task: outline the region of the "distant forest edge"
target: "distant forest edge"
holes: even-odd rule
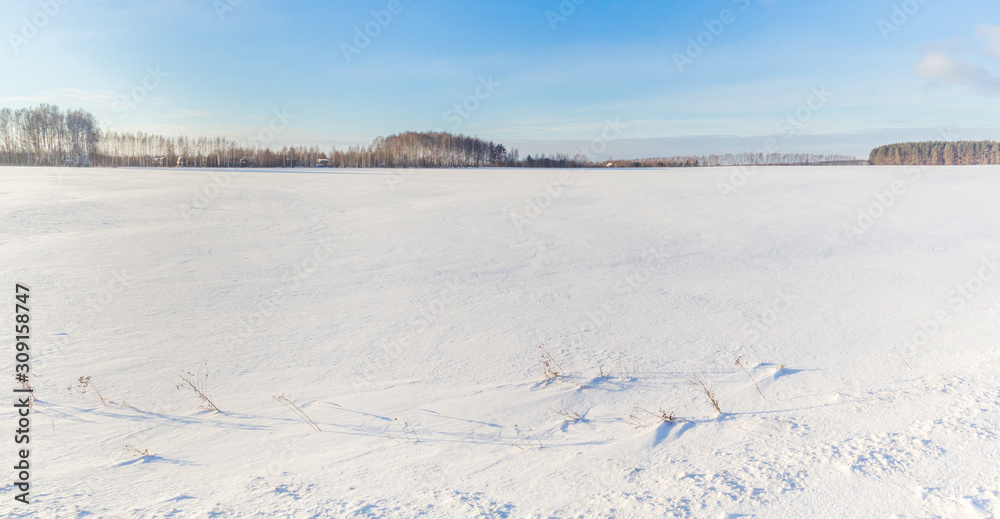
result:
[[[0,109],[0,165],[79,167],[264,167],[270,168],[312,166],[359,168],[422,168],[487,167],[573,168],[590,167],[675,167],[795,165],[916,164],[1000,164],[1000,146],[995,142],[941,142],[896,144],[875,149],[867,162],[850,156],[759,152],[618,160],[598,158],[595,146],[584,147],[575,155],[558,154],[521,157],[518,150],[478,138],[441,132],[408,132],[375,139],[371,144],[324,150],[317,146],[287,146],[273,150],[260,141],[240,141],[225,137],[170,137],[140,132],[102,131],[93,115],[83,110],[62,111],[56,106],[43,104],[35,108]]]
[[[995,165],[1000,164],[1000,143],[992,141],[929,141],[927,142],[912,142],[892,144],[876,148],[870,153],[869,162],[874,165]]]

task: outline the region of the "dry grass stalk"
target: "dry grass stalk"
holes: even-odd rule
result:
[[[185,372],[180,375],[181,382],[176,385],[177,389],[187,389],[193,392],[198,396],[202,403],[200,407],[204,409],[217,412],[221,412],[217,405],[210,399],[208,392],[208,378],[207,365],[196,373],[190,372]]]
[[[103,406],[108,406],[109,400],[105,399],[91,379],[91,376],[81,376],[78,380],[78,384],[75,389],[83,396],[89,389],[93,389],[100,400]],[[72,386],[68,389],[73,390]]]
[[[124,450],[134,455],[138,458],[153,457],[156,455],[151,453],[147,449],[139,450],[136,446],[129,444],[125,444]]]
[[[627,423],[636,427],[642,427],[650,425],[654,423],[658,424],[663,423],[674,423],[687,420],[679,417],[672,411],[668,413],[662,407],[658,409],[658,412],[653,412],[638,405],[635,405],[632,410],[629,419]]]
[[[566,372],[552,356],[542,345],[538,345],[541,352],[541,361],[545,378],[547,381],[556,380],[566,376]]]
[[[565,417],[568,421],[575,422],[579,422],[583,420],[583,418],[580,414],[573,410],[565,410],[567,409],[560,410],[556,410],[550,407],[547,408],[555,414]]]
[[[403,434],[402,438],[389,435],[387,437],[399,443],[408,442],[419,442],[420,439],[412,425],[407,421],[400,421],[397,417],[394,420],[400,428]]]
[[[285,394],[277,395],[272,398],[287,407],[300,418],[312,427],[315,431],[321,431],[320,427],[288,396]]]
[[[527,429],[528,433],[532,436],[530,436],[520,429],[515,423],[514,428],[520,438],[519,442],[515,443],[511,443],[511,445],[525,451],[528,448],[540,448],[543,446],[537,436],[529,426]]]
[[[629,371],[625,361],[621,348],[618,348],[618,365],[619,379],[624,380],[628,378]]]
[[[707,379],[705,375],[692,374],[688,379],[688,382],[696,387],[698,391],[705,395],[714,409],[718,412],[722,413],[719,403],[716,397],[716,393]]]
[[[741,363],[742,356],[739,356],[736,360],[735,364],[743,369],[743,370],[749,377],[756,388],[757,392],[762,396],[766,403],[766,398],[761,389],[745,366]]]

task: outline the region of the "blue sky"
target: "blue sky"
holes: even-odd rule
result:
[[[778,135],[783,151],[866,155],[872,146],[900,140],[1000,138],[1000,4],[994,0],[846,0],[842,1],[744,0],[680,1],[538,0],[473,1],[441,0],[266,1],[260,0],[0,0],[3,43],[0,49],[0,106],[21,107],[45,102],[92,111],[109,129],[251,138],[274,121],[275,110],[292,115],[269,144],[304,143],[328,147],[368,142],[375,136],[410,130],[446,130],[513,144],[525,154],[544,150],[571,153],[605,134],[610,121],[618,121],[606,154],[624,157],[747,151],[759,148],[769,135]]]

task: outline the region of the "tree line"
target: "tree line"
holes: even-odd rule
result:
[[[168,137],[140,132],[108,132],[103,134],[95,157],[91,165],[98,167],[193,167],[216,168],[239,167],[293,167],[316,164],[319,159],[327,157],[317,146],[305,147],[286,146],[276,151],[254,143],[241,142],[225,137],[207,137],[189,138],[184,136]]]
[[[389,167],[393,168],[514,167],[522,165],[518,151],[507,149],[504,145],[472,137],[441,132],[408,132],[376,139],[368,146],[354,146],[341,150],[334,147],[325,153],[317,146],[287,146],[274,150],[253,141],[243,142],[225,137],[171,137],[141,132],[101,132],[93,115],[81,110],[64,112],[54,105],[43,104],[35,108],[0,109],[0,165],[95,167],[264,167],[268,168],[324,165],[357,168]]]
[[[98,154],[101,134],[95,118],[89,113],[79,110],[63,112],[53,105],[42,104],[38,107],[13,110],[8,108],[0,109],[0,164],[46,166],[89,166]]]
[[[240,141],[225,137],[205,137],[167,136],[138,132],[101,131],[93,115],[81,110],[62,111],[56,106],[44,104],[34,108],[0,109],[0,165],[98,167],[264,167],[269,168],[315,166],[354,168],[408,168],[509,167],[549,168],[618,167],[696,167],[713,166],[838,164],[857,163],[857,158],[838,155],[745,153],[618,160],[596,160],[580,154],[572,156],[561,154],[520,157],[519,151],[492,141],[444,132],[408,132],[377,138],[370,144],[322,150],[317,146],[288,146],[273,150],[256,141]]]
[[[443,132],[406,132],[385,137],[376,138],[369,146],[356,146],[340,151],[335,148],[330,152],[329,163],[331,167],[365,168],[376,167],[401,168],[506,167],[514,167],[520,164],[518,149],[508,150],[504,145],[477,138]]]
[[[746,152],[742,153],[717,154],[697,156],[681,156],[618,160],[613,160],[608,163],[614,167],[714,167],[784,165],[851,165],[867,163],[852,156],[838,155],[779,153]]]
[[[993,165],[1000,164],[1000,143],[993,141],[928,141],[926,142],[912,142],[892,144],[876,148],[870,153],[869,162],[874,165]]]

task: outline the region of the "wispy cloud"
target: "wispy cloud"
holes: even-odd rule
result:
[[[994,96],[1000,95],[1000,76],[996,75],[986,68],[957,57],[947,51],[936,50],[928,53],[916,65],[914,72],[917,77],[941,84],[964,85],[981,95]],[[1000,26],[983,24],[978,26],[975,35],[985,43],[984,49],[987,55],[993,58],[1000,59]]]
[[[976,92],[985,95],[993,96],[1000,95],[1000,78],[993,75],[986,69],[966,62],[941,51],[933,51],[927,55],[916,65],[915,74],[920,78],[943,84],[951,84],[968,86]]]
[[[993,58],[1000,59],[1000,26],[994,25],[982,24],[977,27],[976,36],[986,42],[986,50]]]

